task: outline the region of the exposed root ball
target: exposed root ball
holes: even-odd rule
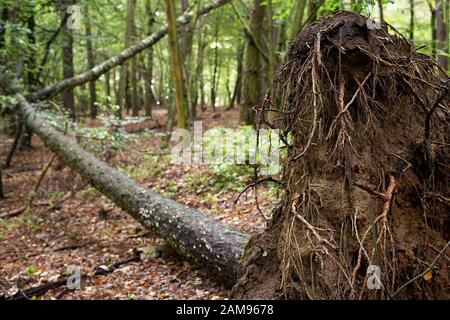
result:
[[[283,65],[273,81],[267,97],[259,113],[257,125],[281,128],[286,141],[292,141],[283,168],[282,182],[286,192],[265,233],[253,238],[243,262],[240,278],[232,293],[233,298],[350,299],[397,298],[450,298],[449,272],[450,268],[450,228],[449,105],[450,82],[431,58],[416,52],[412,44],[385,23],[381,29],[373,29],[365,16],[341,11],[332,17],[322,19],[301,32],[293,42]],[[278,112],[271,124],[267,118],[269,108]]]

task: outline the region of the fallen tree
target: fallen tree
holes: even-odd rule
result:
[[[226,285],[233,285],[236,279],[236,273],[240,258],[248,236],[244,233],[222,224],[215,219],[200,212],[186,207],[174,201],[164,197],[142,186],[125,175],[109,166],[81,148],[78,144],[48,124],[39,112],[34,109],[23,96],[17,95],[17,112],[21,115],[23,122],[41,138],[49,149],[63,158],[66,164],[84,178],[88,182],[147,228],[151,230],[166,241],[181,254],[209,270],[210,274]]]
[[[186,207],[147,189],[125,175],[110,167],[87,152],[69,138],[51,126],[29,102],[47,99],[69,88],[73,88],[96,79],[109,70],[121,64],[156,43],[168,33],[167,26],[162,28],[135,45],[89,70],[77,76],[47,87],[25,97],[16,93],[17,106],[15,110],[21,117],[23,122],[42,139],[48,148],[63,158],[67,165],[82,176],[85,180],[96,188],[147,228],[151,230],[167,242],[182,255],[209,270],[210,274],[223,284],[230,286],[235,284],[238,264],[248,235],[232,228],[222,224],[215,219],[195,210]],[[216,0],[200,8],[197,13],[187,12],[177,19],[177,25],[185,25],[196,15],[201,16],[231,1],[229,0]],[[10,93],[15,92],[14,88],[10,88]]]

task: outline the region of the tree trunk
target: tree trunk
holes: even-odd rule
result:
[[[95,60],[93,44],[92,30],[89,11],[89,6],[87,5],[83,7],[85,7],[85,17],[86,25],[85,24],[86,31],[86,42],[87,56],[88,68],[91,69],[95,67]],[[90,115],[91,119],[96,119],[98,111],[97,110],[96,81],[89,81],[90,106]]]
[[[436,58],[436,37],[437,39],[436,32],[436,13],[435,9],[431,0],[429,0],[427,1],[430,12],[430,26],[431,32],[432,50],[432,54],[433,58]]]
[[[17,95],[19,105],[17,110],[27,125],[45,142],[46,146],[64,159],[65,163],[96,188],[147,228],[151,230],[164,239],[180,253],[184,256],[207,268],[219,281],[227,285],[231,285],[235,282],[237,269],[248,235],[222,224],[212,217],[207,216],[196,210],[185,207],[142,186],[123,174],[105,164],[84,150],[71,139],[54,129],[44,119],[22,96]]]
[[[214,33],[215,44],[214,48],[213,69],[212,73],[211,90],[211,106],[213,110],[215,109],[216,105],[217,89],[218,71],[218,63],[219,65],[218,57],[218,46],[219,28],[221,16],[221,14],[217,14],[216,17]]]
[[[177,118],[177,124],[179,128],[186,129],[188,128],[188,106],[186,89],[186,85],[183,72],[183,66],[181,62],[176,24],[175,19],[175,8],[173,0],[165,0],[165,4],[167,17],[169,41],[169,47],[175,91],[175,102]]]
[[[63,79],[69,79],[74,77],[73,49],[73,39],[72,30],[68,29],[66,25],[64,27],[62,49],[63,73]],[[63,104],[73,120],[77,119],[76,118],[75,109],[75,102],[74,91],[72,88],[68,88],[63,91]],[[67,10],[68,7],[76,3],[76,0],[63,0],[63,3],[61,13],[61,19],[65,19]]]
[[[117,104],[122,107],[125,101],[127,112],[128,114],[130,107],[130,100],[127,96],[130,92],[126,89],[129,88],[129,79],[130,81],[129,72],[129,64],[125,61],[121,66],[119,84]],[[135,13],[136,4],[136,0],[128,0],[127,3],[126,30],[125,31],[124,45],[125,49],[130,47],[133,33],[133,28]],[[130,58],[134,60],[134,56]]]
[[[9,13],[9,9],[6,7],[5,6],[2,10],[1,14],[0,27],[0,49],[3,49],[5,46],[5,38],[6,28],[6,24],[8,20]],[[0,58],[0,63],[3,64],[3,61],[1,55]]]
[[[34,3],[30,3],[30,16],[27,21],[27,26],[29,31],[28,36],[29,50],[26,61],[27,69],[26,73],[27,75],[27,87],[30,92],[35,92],[37,85],[37,80],[36,45],[36,37],[35,30],[36,32],[35,11]],[[32,139],[33,133],[29,128],[25,127],[22,137],[21,146],[23,148],[28,149],[32,147]]]
[[[320,7],[324,0],[309,0],[308,5],[308,17],[306,23],[310,24],[311,23],[317,20],[318,15],[318,11]]]
[[[144,75],[145,89],[145,116],[151,118],[152,118],[152,108],[156,100],[152,89],[153,71],[153,47],[149,47],[147,53],[147,66],[144,59],[144,72],[143,77]],[[153,31],[153,27],[155,20],[154,14],[153,14],[150,0],[146,0],[146,11],[148,16],[147,25],[147,31],[150,35]]]
[[[187,93],[187,100],[188,106],[193,106],[192,105],[192,95],[194,95],[193,90],[195,90],[196,84],[193,83],[192,66],[192,50],[195,25],[196,25],[198,19],[195,18],[189,23],[185,25],[181,26],[180,41],[180,51],[184,61],[184,75],[186,83]],[[181,0],[181,7],[183,12],[186,12],[189,8],[189,0]],[[189,117],[192,121],[195,116],[195,110],[191,107],[189,107],[188,110]],[[200,2],[197,3],[200,5]]]
[[[437,39],[438,61],[439,63],[446,72],[448,69],[448,58],[447,56],[449,52],[448,33],[448,29],[444,14],[446,6],[445,4],[445,0],[436,0],[436,35]],[[446,75],[443,76],[447,77]]]
[[[415,19],[415,0],[410,0],[410,17],[409,34],[409,38],[412,42],[414,39]]]
[[[242,122],[246,124],[252,124],[254,121],[254,114],[253,107],[259,103],[262,96],[262,85],[261,60],[260,53],[254,43],[249,39],[247,43],[247,47],[245,63],[245,72],[243,92],[244,93],[243,100],[241,107],[240,117]],[[265,7],[262,0],[254,0],[254,5],[252,14],[250,20],[250,30],[254,37],[257,43],[262,43],[262,31],[264,26],[263,21],[264,21]]]
[[[290,39],[294,39],[301,30],[303,25],[304,16],[306,5],[306,1],[297,1],[295,6],[294,13],[294,17],[293,19],[291,32]]]
[[[242,77],[243,71],[243,62],[245,47],[245,45],[239,45],[236,55],[237,61],[237,73],[236,82],[232,98],[228,107],[228,109],[229,109],[233,108],[235,103],[239,104],[241,103],[242,81],[243,75]]]
[[[383,0],[377,0],[378,4],[380,19],[380,21],[384,21],[384,13],[383,4]]]

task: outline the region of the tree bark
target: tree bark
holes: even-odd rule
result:
[[[127,61],[123,61],[125,62],[121,65],[120,72],[119,87],[117,100],[117,104],[122,108],[125,101],[127,112],[129,112],[131,102],[132,102],[128,95],[129,93],[129,79],[130,81],[129,65]],[[127,0],[127,9],[126,22],[124,42],[124,48],[129,48],[131,44],[131,38],[132,38],[134,18],[135,14],[136,0]],[[134,56],[130,58],[134,60]],[[133,110],[134,112],[134,105]]]
[[[95,80],[108,71],[121,64],[143,51],[147,48],[152,46],[164,37],[168,32],[167,26],[165,26],[135,45],[131,46],[115,56],[110,58],[97,66],[81,74],[70,79],[65,80],[56,84],[48,86],[38,91],[27,96],[27,100],[33,102],[40,100],[45,100],[68,89],[73,88],[93,80]],[[198,14],[201,16],[208,14],[209,12],[230,2],[232,0],[216,0],[202,7]],[[193,18],[194,13],[190,12],[180,16],[177,20],[177,25],[183,25],[189,22]]]
[[[65,26],[63,34],[62,54],[63,68],[63,79],[69,79],[74,77],[73,49],[73,40],[72,31]],[[75,100],[73,88],[69,87],[62,91],[63,95],[63,104],[66,109],[69,113],[72,119],[75,120],[76,116],[75,111]],[[67,8],[71,5],[75,4],[77,2],[74,0],[63,0],[61,15],[62,20],[66,19]]]
[[[175,102],[178,128],[184,129],[188,129],[188,107],[186,87],[183,71],[183,64],[181,63],[178,39],[177,28],[175,20],[175,8],[173,0],[165,0],[165,4],[169,34],[169,48],[175,92]]]
[[[380,19],[380,21],[384,21],[384,12],[383,3],[382,1],[384,0],[377,0],[378,4]]]
[[[213,58],[213,69],[212,74],[211,89],[210,94],[211,92],[211,106],[213,110],[216,108],[216,104],[217,90],[218,87],[217,82],[219,77],[218,76],[218,65],[219,65],[218,46],[219,28],[220,24],[221,14],[217,14],[214,29],[214,36],[215,42]]]
[[[437,39],[438,59],[437,57],[439,63],[446,72],[448,69],[448,59],[447,54],[449,53],[448,32],[448,27],[446,23],[445,16],[444,12],[446,7],[445,0],[436,0],[436,33]]]
[[[294,39],[301,30],[303,26],[304,15],[306,6],[306,1],[297,1],[295,7],[294,12],[294,16],[292,25],[291,34],[290,36],[291,40]]]
[[[236,56],[237,60],[237,74],[235,86],[232,98],[228,107],[228,109],[232,109],[233,108],[235,103],[240,104],[241,102],[242,83],[243,63],[244,53],[245,49],[245,45],[239,45]]]
[[[87,55],[88,67],[91,69],[95,67],[95,58],[93,45],[92,34],[92,30],[90,18],[89,7],[88,5],[85,6],[85,16],[86,26],[85,24],[86,32],[86,43]],[[95,119],[97,116],[97,106],[96,85],[96,81],[89,81],[90,107],[90,115],[91,119]]]
[[[244,93],[243,100],[241,107],[240,117],[242,122],[246,124],[253,124],[255,115],[252,108],[259,103],[262,96],[262,83],[261,60],[260,53],[253,41],[249,40],[247,44],[247,47],[245,63],[245,74],[243,92]],[[254,37],[257,43],[262,43],[263,22],[265,13],[265,7],[262,0],[254,0],[254,5],[252,14],[250,20],[250,30]]]
[[[409,38],[412,42],[414,39],[415,19],[415,0],[410,0],[410,19],[409,34]]]
[[[436,13],[435,9],[431,0],[429,0],[427,1],[430,12],[430,26],[431,32],[432,50],[432,54],[433,58],[436,58]]]
[[[145,83],[145,116],[147,117],[152,118],[152,108],[156,101],[155,96],[153,92],[152,86],[153,74],[153,48],[149,46],[147,53],[147,66],[144,58],[144,71],[143,75]],[[150,0],[146,0],[146,11],[148,16],[147,25],[147,29],[149,35],[153,32],[153,27],[155,20],[154,14],[152,11],[151,2]]]
[[[244,246],[248,239],[248,235],[222,224],[215,219],[193,209],[188,208],[162,196],[140,185],[128,177],[107,165],[84,150],[71,139],[58,131],[45,121],[41,113],[37,112],[26,100],[23,96],[17,94],[18,104],[17,112],[22,116],[23,120],[45,143],[48,148],[63,158],[66,164],[84,178],[88,182],[146,227],[165,240],[181,254],[208,269],[212,276],[227,285],[231,285],[235,282],[237,269]]]

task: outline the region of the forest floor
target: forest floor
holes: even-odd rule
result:
[[[141,253],[139,261],[125,264],[106,275],[95,275],[93,270],[104,269],[116,262],[131,258],[139,252],[149,252],[162,242],[92,187],[86,186],[79,176],[57,159],[43,178],[32,208],[14,217],[0,219],[0,296],[8,297],[24,289],[55,281],[68,273],[68,265],[80,266],[85,277],[79,290],[69,291],[63,286],[49,291],[36,299],[226,299],[229,293],[226,289],[209,279],[205,271],[194,266],[175,255],[165,254],[157,258],[147,257]],[[110,164],[144,185],[189,207],[195,208],[241,230],[251,233],[261,232],[265,224],[251,192],[241,198],[236,205],[234,201],[244,186],[252,181],[251,175],[237,177],[232,181],[225,179],[207,166],[189,166],[170,163],[170,148],[160,149],[163,128],[141,131],[136,129],[155,128],[155,121],[150,120],[126,129],[140,132],[133,135],[133,140],[125,144],[107,160]],[[10,168],[2,171],[6,199],[0,201],[0,216],[7,214],[25,205],[42,171],[48,164],[53,155],[38,138],[34,136],[32,150],[17,150]],[[203,122],[203,130],[216,126],[235,126],[238,122],[238,109],[227,111],[201,113],[199,117]],[[276,200],[275,190],[263,186],[259,189],[258,202],[262,211],[269,211]],[[13,138],[1,136],[0,153],[3,161],[12,143]],[[165,113],[160,109],[156,109],[155,113],[158,124],[165,124]],[[55,207],[63,198],[68,200]],[[99,126],[91,121],[88,126]]]

